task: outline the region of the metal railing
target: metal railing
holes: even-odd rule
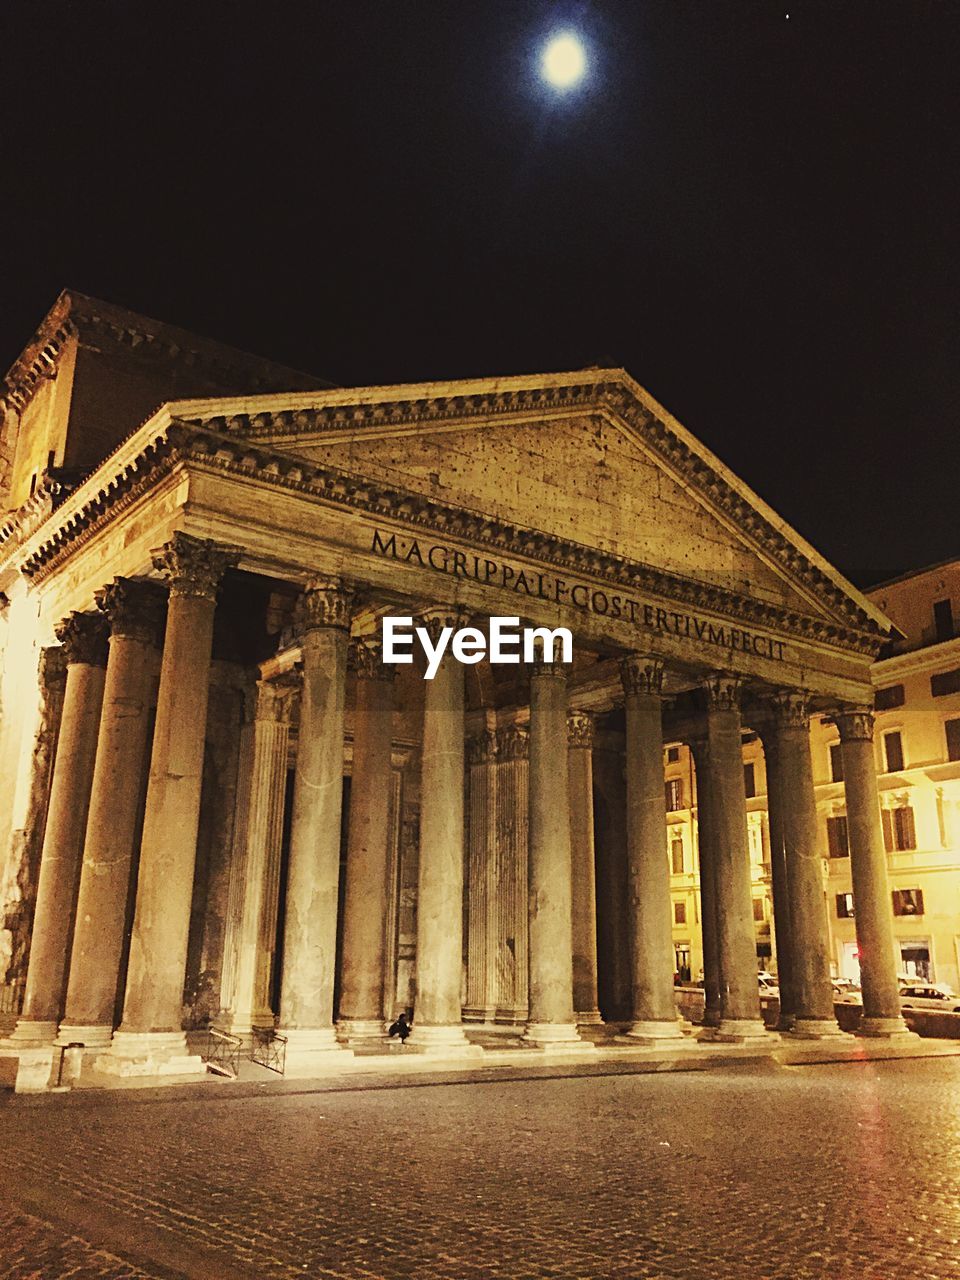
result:
[[[280,1034],[272,1028],[253,1027],[252,1031],[251,1050],[251,1060],[255,1063],[271,1070],[281,1075],[285,1074],[285,1059],[287,1043],[287,1037]]]
[[[229,1078],[237,1079],[243,1047],[242,1038],[214,1027],[208,1027],[206,1051],[202,1056],[205,1064],[210,1070]]]

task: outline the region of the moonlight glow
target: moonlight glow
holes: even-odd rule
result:
[[[561,89],[570,88],[583,78],[586,68],[586,54],[583,46],[574,34],[567,32],[554,36],[544,48],[541,63],[541,69],[544,79],[553,86]]]

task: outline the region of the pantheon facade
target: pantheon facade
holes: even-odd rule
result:
[[[864,1004],[862,1034],[903,1035],[874,761],[870,666],[892,631],[886,618],[621,368],[370,388],[336,388],[77,294],[64,293],[7,377],[0,465],[7,513],[0,534],[3,671],[0,710],[1,964],[23,998],[2,1052],[24,1056],[82,1043],[96,1071],[130,1075],[191,1071],[187,1033],[210,1023],[241,1035],[266,1026],[285,1036],[290,1070],[325,1069],[379,1039],[399,1010],[412,1014],[411,1048],[436,1055],[479,1055],[470,1026],[512,1026],[534,1052],[594,1052],[601,1026],[640,1045],[697,1048],[677,1021],[664,783],[664,744],[688,743],[695,762],[706,1012],[699,1040],[739,1043],[837,1036],[810,750],[810,718],[829,717],[839,727]],[[573,663],[466,666],[447,656],[432,681],[418,667],[384,665],[379,640],[384,615],[414,616],[430,629],[506,616],[574,634]],[[781,1031],[765,1031],[760,1014],[746,827],[742,741],[759,734],[767,767]]]

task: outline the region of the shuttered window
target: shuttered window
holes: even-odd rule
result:
[[[940,697],[960,692],[960,668],[941,673],[931,676],[931,693],[933,697]]]
[[[914,850],[916,846],[914,812],[911,806],[903,806],[891,809],[881,809],[885,849],[889,852]]]
[[[843,858],[849,856],[847,828],[847,820],[845,816],[827,817],[828,850],[830,858]]]
[[[895,709],[904,705],[905,701],[905,693],[903,684],[898,684],[876,691],[874,700],[875,710],[879,711]]]
[[[904,769],[904,754],[901,734],[898,730],[883,734],[884,752],[887,772],[896,772]]]
[[[960,717],[945,722],[945,730],[947,749],[947,760],[952,761],[960,761]]]
[[[830,746],[830,755],[831,777],[832,781],[837,782],[843,781],[843,766],[842,749],[841,744],[835,743]]]

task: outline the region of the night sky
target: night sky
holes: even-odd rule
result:
[[[960,343],[958,335],[960,5],[949,0],[699,1],[546,4],[509,0],[169,4],[92,0],[71,4],[8,1],[0,8],[1,362],[8,366],[65,285],[350,385],[562,369],[620,363],[841,569],[861,584],[960,554]],[[589,49],[590,77],[578,90],[560,96],[540,82],[536,60],[545,38],[559,27],[578,31]]]

